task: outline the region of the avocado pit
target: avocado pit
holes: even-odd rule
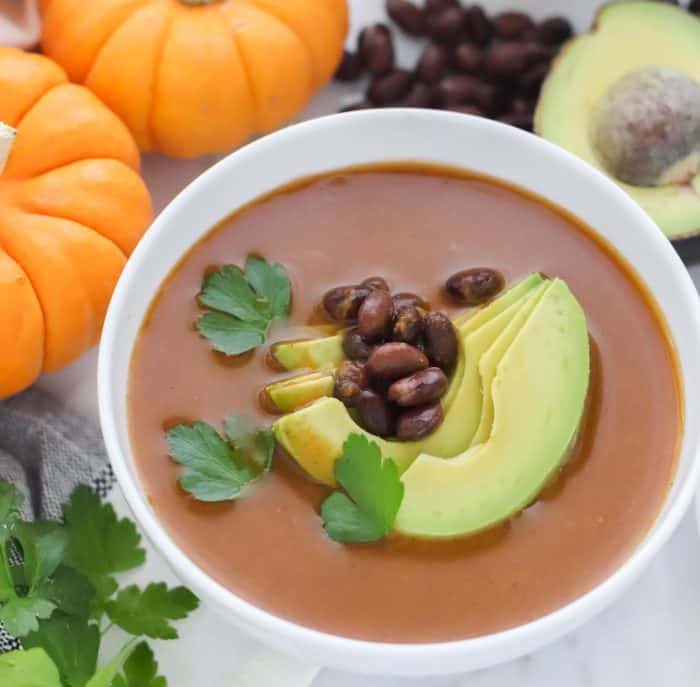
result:
[[[646,67],[630,72],[611,85],[603,95],[591,122],[591,142],[605,170],[618,180],[638,187],[657,187],[678,184],[688,184],[700,171],[700,83],[690,76],[670,67]]]

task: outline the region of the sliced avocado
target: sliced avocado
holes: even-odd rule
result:
[[[492,344],[530,298],[545,286],[540,278],[529,280],[529,292],[520,284],[517,288],[522,297],[504,309],[495,301],[484,309],[491,308],[491,313],[498,313],[492,319],[480,318],[482,324],[474,329],[469,328],[461,338],[460,365],[462,372],[459,383],[448,408],[444,408],[444,421],[432,434],[420,441],[404,442],[384,440],[365,431],[355,422],[341,402],[334,398],[323,398],[302,409],[281,418],[274,423],[273,428],[277,441],[311,476],[323,483],[335,486],[334,462],[342,453],[342,445],[350,433],[362,433],[379,445],[383,456],[392,458],[397,464],[400,472],[404,471],[420,453],[426,452],[445,457],[453,456],[467,448],[478,425],[481,411],[481,388],[478,367],[479,358]]]
[[[401,477],[405,488],[404,498],[397,517],[396,529],[407,534],[430,537],[452,537],[479,531],[506,519],[526,506],[535,498],[548,478],[565,460],[577,434],[584,410],[589,378],[589,343],[585,317],[580,306],[563,281],[557,279],[550,284],[499,363],[492,387],[494,418],[491,433],[487,441],[469,449],[459,456],[447,460],[423,453],[412,464]]]
[[[567,149],[608,174],[643,207],[686,258],[700,257],[700,75],[700,18],[670,4],[640,1],[609,4],[601,10],[591,33],[576,38],[566,45],[555,62],[543,87],[535,114],[535,131],[543,137]]]
[[[479,357],[478,368],[481,384],[482,400],[479,424],[471,442],[472,446],[482,443],[489,438],[493,424],[494,410],[492,394],[492,387],[499,363],[535,307],[546,291],[544,285],[528,295],[526,301],[515,316],[486,351]]]
[[[275,344],[272,348],[272,356],[281,366],[287,370],[335,368],[345,357],[342,346],[342,339],[339,334],[320,338],[285,341]]]
[[[318,371],[273,383],[267,386],[265,391],[270,401],[277,411],[284,413],[289,413],[319,398],[332,395],[334,387],[334,376],[332,371]]]

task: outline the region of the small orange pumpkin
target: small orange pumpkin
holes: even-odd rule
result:
[[[87,86],[127,123],[142,151],[158,150],[180,158],[224,151],[245,141],[254,134],[275,130],[301,111],[315,91],[330,79],[341,57],[348,24],[347,0],[40,0],[44,19],[42,41],[44,52],[63,66],[72,80]]]
[[[42,370],[51,371],[66,365],[97,342],[111,293],[128,256],[149,224],[152,216],[150,196],[139,174],[139,151],[125,125],[87,89],[70,83],[62,69],[46,57],[10,48],[0,48],[0,121],[9,126],[0,126],[0,347],[0,398],[14,393],[31,384]]]

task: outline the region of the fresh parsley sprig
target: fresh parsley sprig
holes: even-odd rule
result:
[[[272,321],[288,316],[291,296],[291,284],[286,270],[281,264],[270,264],[262,257],[251,255],[246,260],[244,272],[234,265],[226,265],[206,276],[198,297],[201,304],[212,310],[199,317],[197,328],[201,335],[210,340],[215,350],[231,356],[240,354],[260,346],[266,340]]]
[[[211,502],[237,499],[247,486],[263,476],[270,469],[275,443],[271,429],[259,429],[245,416],[232,414],[224,421],[224,437],[213,427],[205,422],[181,423],[166,431],[169,455],[184,467],[180,480],[181,486],[198,500]]]
[[[166,687],[165,679],[157,676],[157,667],[150,648],[143,642],[137,645],[138,637],[173,639],[178,635],[170,621],[183,618],[198,606],[198,599],[184,587],[169,589],[163,584],[151,584],[142,590],[134,586],[119,591],[114,575],[140,566],[146,557],[133,521],[118,518],[111,505],[104,503],[86,486],[77,487],[65,507],[63,522],[25,522],[19,519],[23,498],[10,483],[0,479],[0,619],[10,633],[22,639],[24,649],[0,656],[0,684],[9,686],[38,685],[45,687]],[[114,624],[133,636],[113,660],[98,669],[101,640]],[[10,566],[10,553],[13,549],[21,553],[21,563]]]
[[[344,543],[376,541],[387,535],[393,527],[404,493],[404,486],[400,479],[396,463],[390,458],[383,459],[378,445],[360,434],[351,434],[343,445],[343,455],[335,462],[335,477],[347,493],[336,491],[327,498],[322,505],[321,514],[325,530],[333,540]]]

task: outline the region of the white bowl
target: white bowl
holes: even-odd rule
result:
[[[131,258],[116,289],[105,324],[99,356],[99,405],[104,439],[120,484],[140,525],[180,578],[213,608],[266,643],[315,663],[358,672],[412,675],[448,673],[484,667],[528,653],[570,631],[607,606],[636,579],[671,535],[691,501],[699,475],[700,425],[691,421],[700,415],[700,305],[696,291],[684,267],[663,235],[636,203],[600,172],[554,145],[519,130],[483,119],[445,112],[393,109],[335,115],[294,126],[254,142],[223,160],[192,183],[160,215]],[[183,255],[218,222],[249,201],[301,177],[345,167],[390,161],[421,161],[465,168],[497,177],[534,192],[573,213],[613,244],[645,280],[666,317],[680,357],[687,421],[676,479],[650,533],[625,563],[596,588],[559,610],[526,625],[484,637],[444,643],[405,645],[352,640],[319,632],[279,618],[244,601],[210,578],[176,545],[145,498],[134,464],[127,427],[127,382],[132,349],[144,316],[161,283]]]

